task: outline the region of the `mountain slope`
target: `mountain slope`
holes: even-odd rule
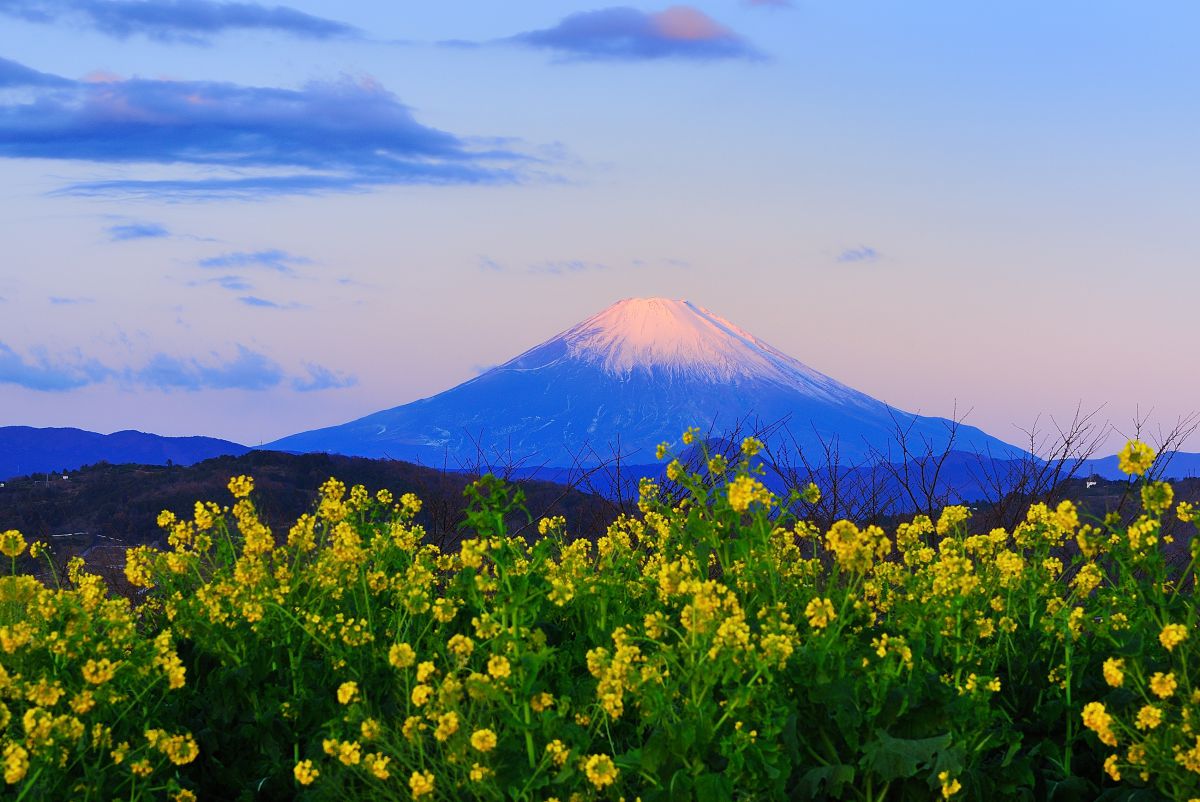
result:
[[[747,418],[767,424],[785,419],[800,446],[815,456],[822,439],[838,438],[842,460],[858,462],[877,450],[893,449],[897,424],[909,429],[910,440],[940,449],[947,443],[948,420],[917,416],[895,409],[807,366],[710,311],[684,300],[626,299],[507,362],[445,392],[341,425],[293,435],[264,447],[394,458],[454,467],[485,462],[522,462],[556,466],[599,462],[615,452],[649,463],[657,442],[674,440],[690,424],[722,435]],[[960,426],[956,448],[1006,454],[1017,450],[977,429]]]
[[[181,465],[189,465],[216,456],[245,454],[250,448],[233,442],[207,437],[168,437],[128,430],[106,435],[74,428],[36,428],[24,426],[0,427],[0,480],[16,476],[76,469],[82,466],[101,462],[164,465],[170,462]]]

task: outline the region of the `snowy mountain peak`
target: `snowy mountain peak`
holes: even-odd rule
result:
[[[788,434],[777,434],[773,446],[819,456],[837,442],[834,458],[854,463],[892,449],[897,425],[934,449],[949,443],[947,421],[917,416],[897,410],[812,369],[706,309],[683,299],[625,299],[508,361],[444,392],[336,426],[297,434],[271,444],[272,448],[300,451],[324,451],[427,462],[439,465],[522,464],[525,460],[551,467],[595,465],[619,454],[624,459],[651,461],[655,445],[694,425],[721,433],[746,418],[767,424],[788,421]],[[959,446],[1003,454],[1012,448],[970,427],[960,430]]]
[[[560,335],[567,347],[568,357],[599,366],[607,373],[619,376],[641,370],[718,382],[751,380],[790,385],[802,384],[810,392],[841,394],[849,389],[774,348],[722,317],[689,301],[663,298],[630,298],[618,302]]]

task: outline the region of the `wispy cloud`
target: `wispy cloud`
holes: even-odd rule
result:
[[[204,199],[211,198],[248,198],[363,190],[384,185],[512,183],[523,180],[530,158],[494,141],[468,140],[417,122],[408,107],[371,79],[309,84],[300,89],[265,88],[213,82],[151,80],[138,78],[75,82],[43,88],[13,62],[5,62],[3,74],[32,88],[33,98],[0,102],[0,157],[78,160],[116,165],[155,164],[192,174],[154,179],[120,177],[74,184],[59,191],[65,194]]]
[[[306,363],[305,367],[308,373],[307,377],[297,377],[292,380],[293,389],[300,392],[310,392],[333,389],[340,389],[355,386],[358,382],[356,377],[337,373],[319,365]]]
[[[39,349],[27,356],[22,356],[5,343],[0,342],[0,385],[8,384],[44,392],[63,392],[103,381],[113,376],[113,371],[94,359],[86,359],[77,354],[52,359],[44,350]]]
[[[639,61],[667,59],[709,60],[740,59],[759,60],[764,56],[743,37],[694,7],[679,5],[657,12],[647,12],[627,7],[614,7],[571,14],[552,27],[520,33],[505,40],[516,44],[558,52],[566,60],[598,60]]]
[[[277,249],[269,249],[252,252],[230,252],[202,259],[197,263],[200,267],[208,269],[264,268],[287,275],[295,274],[293,266],[311,264],[312,260]]]
[[[485,255],[479,255],[476,268],[481,272],[509,275],[527,275],[560,277],[600,271],[617,270],[638,270],[661,269],[687,270],[693,266],[685,260],[674,258],[663,258],[654,260],[636,259],[614,265],[583,259],[551,259],[530,264],[517,265]]]
[[[68,305],[74,305],[94,303],[95,299],[91,298],[79,297],[49,296],[48,300],[50,304],[59,306]]]
[[[549,261],[532,265],[527,269],[530,274],[561,276],[609,269],[605,264],[580,260],[562,260],[560,261]]]
[[[284,372],[278,363],[266,356],[238,344],[237,356],[230,360],[207,364],[191,359],[184,359],[160,353],[151,358],[146,366],[128,375],[134,383],[163,390],[185,390],[194,391],[210,389],[266,390],[277,386],[284,380]]]
[[[256,296],[249,295],[239,297],[238,301],[245,305],[257,308],[262,308],[278,310],[288,310],[306,308],[304,305],[294,302],[288,303],[280,303]]]
[[[856,248],[850,248],[843,251],[835,258],[835,262],[845,264],[875,262],[883,257],[875,248],[866,246],[860,246]]]
[[[305,364],[305,376],[289,376],[279,363],[263,354],[238,343],[234,357],[226,358],[214,353],[204,360],[161,353],[153,354],[142,366],[113,367],[93,358],[86,358],[76,351],[54,355],[41,348],[32,349],[23,355],[0,341],[0,385],[11,385],[42,392],[65,392],[112,381],[122,386],[167,391],[238,390],[263,391],[288,385],[297,390],[310,391],[349,386],[356,380],[341,375],[319,365]]]
[[[215,2],[211,0],[4,0],[0,5],[0,14],[45,24],[73,23],[119,38],[141,35],[163,41],[205,44],[214,35],[234,30],[271,31],[313,39],[324,39],[359,36],[358,30],[348,24],[307,14],[286,6],[267,6],[244,2]]]
[[[232,292],[245,292],[253,289],[254,285],[242,276],[232,274],[201,280],[194,280],[186,282],[186,286],[193,287],[206,286],[215,284],[225,290]]]
[[[112,225],[106,228],[107,233],[112,241],[124,241],[140,239],[161,238],[170,236],[170,231],[160,224],[147,222],[137,222],[133,223]]]

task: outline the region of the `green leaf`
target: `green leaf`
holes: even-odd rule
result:
[[[865,770],[873,773],[886,781],[912,777],[931,766],[937,754],[949,746],[951,738],[949,734],[923,739],[905,739],[895,738],[881,730],[877,730],[875,739],[864,746],[860,766]]]
[[[733,787],[731,778],[723,774],[707,773],[697,777],[695,781],[695,789],[697,802],[725,802],[732,799]]]
[[[1080,776],[1072,776],[1060,781],[1051,780],[1047,781],[1048,793],[1047,798],[1048,802],[1082,802],[1096,799],[1096,785]]]
[[[816,799],[828,795],[836,798],[840,796],[844,786],[854,781],[856,771],[853,766],[838,764],[839,765],[824,766],[810,770],[799,781],[797,790],[801,793],[801,798]]]

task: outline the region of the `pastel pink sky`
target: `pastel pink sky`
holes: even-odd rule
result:
[[[961,414],[993,435],[1019,443],[1020,428],[1095,406],[1126,431],[1137,410],[1163,426],[1200,407],[1200,375],[1192,355],[1198,277],[1194,244],[1200,107],[1190,102],[1200,59],[1192,38],[1200,13],[1194,4],[1003,3],[651,3],[619,8],[537,2],[408,6],[307,0],[288,4],[314,20],[310,30],[201,29],[182,17],[169,29],[112,34],[75,15],[50,25],[0,15],[0,423],[210,435],[256,444],[429,396],[504,361],[625,297],[688,298],[827,375],[900,408],[931,415]],[[116,121],[139,123],[118,136]]]

